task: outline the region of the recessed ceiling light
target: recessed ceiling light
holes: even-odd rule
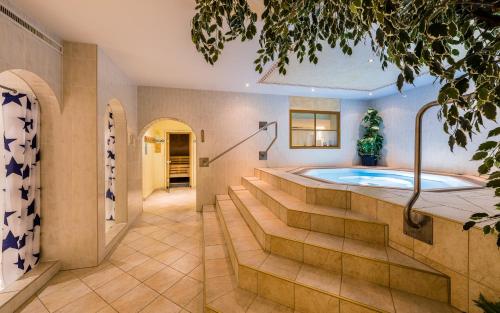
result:
[[[315,92],[315,88],[311,88],[311,92]]]
[[[370,58],[368,61],[369,63],[373,63],[374,60]]]
[[[248,88],[250,85],[249,83],[246,83],[245,86],[246,87]]]
[[[368,95],[371,96],[374,94],[371,92],[369,92]]]

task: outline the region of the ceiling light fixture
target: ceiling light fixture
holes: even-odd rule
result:
[[[248,88],[250,85],[249,83],[246,83],[245,86],[246,87]]]
[[[368,95],[371,96],[374,94],[371,92],[369,92]]]
[[[374,60],[370,58],[368,61],[369,63],[373,63]]]
[[[315,92],[315,88],[311,88],[311,92]]]

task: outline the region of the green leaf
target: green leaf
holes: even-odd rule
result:
[[[496,107],[493,103],[489,102],[486,102],[482,107],[482,112],[484,113],[485,117],[493,121],[497,120],[496,119]]]
[[[500,127],[498,127],[494,129],[490,131],[489,130],[488,137],[488,138],[500,135]]]
[[[500,187],[500,179],[493,179],[495,180],[491,180],[486,183],[486,187],[489,187],[496,188]]]
[[[489,216],[487,213],[481,212],[479,213],[475,213],[471,215],[470,219],[474,220],[478,220]]]
[[[397,81],[397,87],[399,91],[401,91],[404,83],[404,78],[403,74],[400,73],[398,76]]]
[[[483,233],[486,235],[490,233],[492,229],[490,225],[485,225],[483,228]]]
[[[433,37],[436,38],[442,37],[447,35],[448,33],[448,27],[446,24],[442,23],[433,23],[435,24],[431,24],[428,29],[428,34]]]
[[[488,156],[488,152],[484,151],[481,151],[477,152],[473,155],[472,160],[476,161],[481,160],[487,157]]]
[[[478,150],[485,151],[491,150],[497,146],[497,142],[495,141],[487,141],[479,145]]]
[[[493,158],[489,157],[484,160],[482,165],[479,166],[478,170],[479,174],[487,174],[490,170],[493,165],[494,161]]]
[[[459,146],[464,147],[466,146],[467,142],[467,138],[465,134],[461,129],[457,129],[456,133],[455,131],[455,136],[456,142]]]
[[[468,230],[474,226],[477,223],[473,221],[470,221],[466,222],[463,226],[463,230],[467,231]]]

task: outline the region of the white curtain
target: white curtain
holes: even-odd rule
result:
[[[0,150],[0,162],[5,162],[0,168],[0,189],[1,193],[0,206],[0,218],[4,221],[1,229],[2,235],[2,242],[0,287],[3,288],[11,283],[36,266],[40,259],[40,177],[39,120],[39,106],[37,100],[27,94],[3,92],[0,101],[2,103],[0,125],[0,132],[3,136],[4,146]]]
[[[115,186],[116,182],[115,151],[115,123],[111,109],[108,104],[107,111],[107,124],[105,128],[105,173],[106,182],[105,199],[105,210],[106,220],[115,220]]]

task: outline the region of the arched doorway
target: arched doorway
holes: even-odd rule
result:
[[[100,217],[105,222],[105,244],[108,245],[113,239],[125,226],[128,220],[127,203],[128,194],[127,183],[127,121],[124,108],[118,99],[113,99],[108,102],[103,119],[103,128],[104,134],[103,138],[104,144],[103,155],[104,173],[102,190],[104,201],[104,209]]]
[[[58,137],[58,132],[60,113],[60,106],[56,96],[47,83],[34,73],[24,70],[9,70],[0,73],[0,90],[2,94],[2,136],[5,142],[1,160],[3,163],[7,156],[13,159],[20,171],[9,173],[9,168],[1,177],[4,191],[1,196],[2,212],[4,223],[2,230],[3,247],[2,256],[2,272],[9,274],[2,277],[2,286],[7,285],[29,271],[41,261],[53,258],[54,249],[50,239],[43,235],[56,229],[55,224],[50,222],[50,217],[56,209],[57,197],[61,197],[63,193],[60,188],[58,176],[63,170],[63,166],[56,161],[57,153],[63,148],[63,144]],[[13,136],[20,121],[24,123],[19,137]],[[12,108],[17,111],[14,120],[18,122],[15,126],[7,116],[13,113]],[[17,189],[16,183],[21,185],[20,192],[11,193],[8,189]],[[16,264],[9,261],[12,256],[16,258]],[[9,247],[5,249],[5,242],[10,242]],[[14,269],[7,268],[14,265]],[[45,149],[45,153],[39,152]]]
[[[153,197],[157,201],[162,202],[162,199],[169,202],[169,199],[180,198],[187,203],[193,202],[193,209],[196,205],[196,136],[194,130],[187,124],[174,118],[163,118],[153,121],[144,128],[139,137],[141,141],[142,191],[143,200]]]

